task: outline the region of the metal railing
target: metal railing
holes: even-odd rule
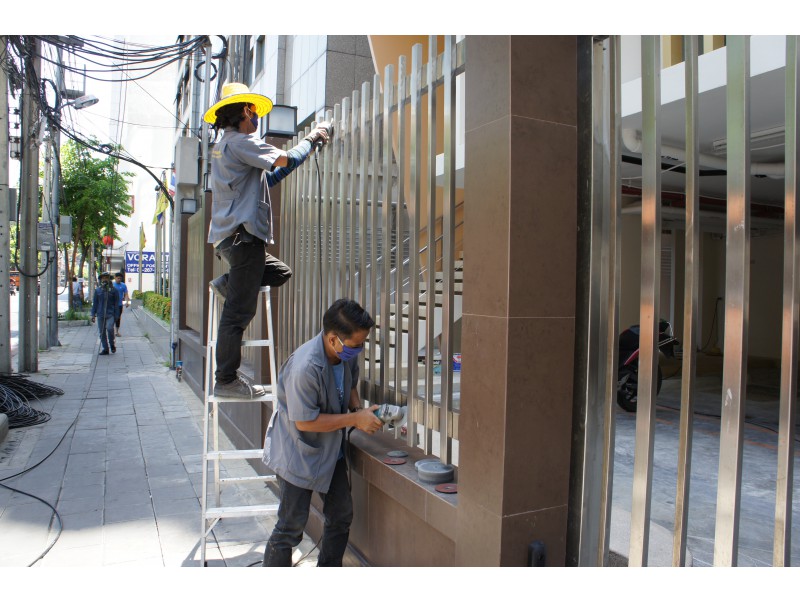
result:
[[[592,175],[586,181],[588,281],[586,295],[586,324],[582,326],[582,372],[576,376],[580,415],[575,422],[581,426],[579,476],[573,480],[574,504],[580,508],[576,525],[576,562],[581,565],[607,565],[613,476],[620,295],[621,180],[620,37],[601,37],[588,42],[583,59],[590,69],[591,95],[586,98],[585,138],[590,139],[581,158]],[[750,295],[751,186],[750,151],[750,39],[746,36],[727,37],[727,186],[724,344],[714,552],[714,565],[738,565]],[[647,565],[653,481],[661,236],[661,66],[659,37],[642,36],[642,210],[639,373],[631,511],[629,565]],[[775,566],[790,565],[795,422],[797,417],[798,330],[800,222],[797,213],[798,138],[798,82],[800,58],[796,36],[786,36],[785,181],[783,315],[773,554]],[[673,566],[686,564],[688,504],[692,463],[692,423],[696,393],[696,353],[699,282],[701,263],[699,194],[698,73],[698,43],[694,36],[685,36],[685,99],[686,166],[684,316],[681,398],[673,536]]]
[[[280,256],[292,267],[295,276],[280,289],[278,353],[280,362],[322,329],[322,314],[335,299],[345,296],[356,300],[375,318],[380,335],[373,329],[361,360],[361,396],[366,402],[407,404],[410,408],[405,434],[408,444],[439,456],[443,462],[454,462],[453,441],[457,439],[457,415],[453,409],[453,371],[452,358],[460,299],[455,301],[456,232],[455,145],[455,78],[464,71],[464,44],[447,35],[443,54],[438,54],[436,35],[430,37],[428,63],[423,64],[422,45],[413,46],[410,74],[405,57],[386,67],[382,84],[378,74],[325,116],[337,126],[334,140],[284,182],[282,195]],[[444,185],[437,189],[436,138],[441,125],[444,144]],[[442,245],[441,256],[421,243],[421,234]],[[436,263],[441,262],[440,293],[436,293]],[[443,122],[437,117],[436,102],[444,102]],[[435,366],[434,348],[441,350],[441,366]],[[427,279],[426,293],[421,295],[420,281]],[[434,324],[441,321],[441,333],[435,337]],[[423,97],[427,100],[428,114],[423,116]],[[294,145],[304,132],[288,144]]]

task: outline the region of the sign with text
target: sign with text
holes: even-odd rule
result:
[[[156,270],[156,252],[143,251],[142,254],[142,274],[153,274]],[[125,251],[125,269],[126,273],[139,273],[139,251]],[[162,255],[164,263],[164,271],[169,271],[169,252],[163,252]]]

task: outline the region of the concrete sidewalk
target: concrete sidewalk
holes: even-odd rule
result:
[[[31,405],[52,414],[51,420],[43,425],[12,430],[0,447],[0,481],[46,460],[28,472],[0,483],[34,495],[56,507],[64,527],[55,544],[35,566],[200,566],[199,540],[201,531],[200,498],[202,486],[203,404],[186,385],[178,380],[141,329],[136,315],[144,310],[126,310],[115,355],[98,356],[99,342],[95,325],[59,328],[62,346],[39,354],[39,372],[30,378],[63,389],[65,393]],[[29,566],[49,547],[58,534],[58,522],[50,508],[38,500],[0,487],[0,567]],[[206,557],[210,566],[247,566],[260,562],[275,518],[224,519],[208,539]],[[262,482],[225,488],[222,504],[253,504],[275,502],[275,498]],[[223,476],[248,476],[256,474],[244,460],[223,463]],[[296,552],[296,560],[313,549],[314,543],[306,536]],[[316,564],[316,549],[301,564]],[[220,448],[233,448],[222,431]]]

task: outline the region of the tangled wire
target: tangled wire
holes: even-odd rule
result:
[[[58,388],[42,384],[28,379],[27,375],[18,374],[0,375],[0,413],[7,415],[10,429],[37,425],[49,421],[51,417],[49,413],[33,409],[27,402],[56,395],[63,395],[64,391]]]

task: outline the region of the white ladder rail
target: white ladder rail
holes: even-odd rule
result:
[[[249,399],[220,397],[213,395],[216,347],[219,306],[214,289],[209,284],[208,341],[206,352],[204,400],[205,411],[204,420],[202,474],[201,526],[200,559],[202,567],[206,565],[206,552],[207,540],[217,523],[225,517],[255,517],[277,514],[278,504],[269,504],[234,506],[221,506],[221,490],[223,485],[260,481],[267,483],[276,481],[276,475],[259,475],[247,477],[220,477],[220,461],[261,458],[264,449],[237,450],[219,450],[219,403],[276,401],[277,387],[276,357],[269,287],[261,287],[259,293],[263,298],[263,309],[266,315],[268,339],[246,340],[242,342],[242,347],[268,347],[270,385],[261,385],[266,391],[265,395]],[[209,489],[208,479],[209,461],[213,462],[213,482],[214,506],[208,505]],[[210,439],[213,447],[209,448]]]

